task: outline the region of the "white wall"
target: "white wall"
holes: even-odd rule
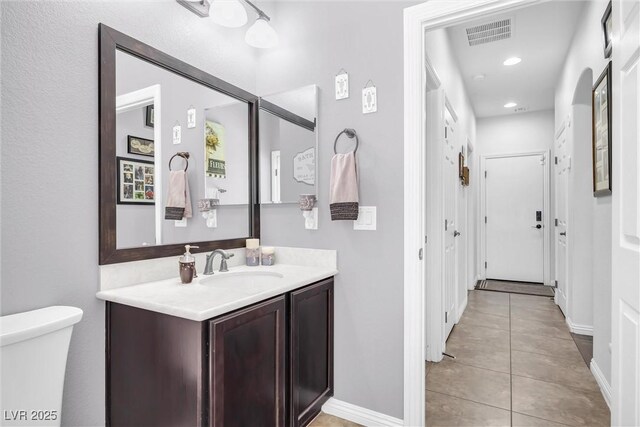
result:
[[[546,110],[533,112],[484,118],[477,119],[477,155],[518,153],[545,150],[550,150],[554,140],[554,110]]]
[[[592,218],[592,222],[584,232],[592,235],[592,250],[588,257],[591,262],[581,267],[589,272],[593,285],[593,330],[594,336],[593,359],[604,374],[607,380],[611,382],[611,356],[609,349],[611,337],[611,196],[597,198],[589,197],[581,201],[576,212],[588,210]],[[592,84],[596,81],[608,62],[604,57],[603,50],[601,20],[608,2],[604,0],[595,0],[587,3],[567,56],[556,90],[555,103],[556,112],[555,116],[556,128],[568,117],[572,117],[572,108],[574,93],[582,72],[586,69],[592,69]],[[584,136],[574,142],[574,149],[582,151],[585,164],[580,168],[582,172],[570,178],[584,191],[592,192],[590,123],[581,125],[589,127],[588,137]],[[613,181],[613,191],[616,191],[616,183]]]
[[[445,28],[426,32],[425,37],[425,50],[429,61],[441,82],[446,96],[458,117],[458,139],[455,143],[467,152],[467,139],[474,145],[476,141],[476,118],[461,74],[459,65],[453,53],[448,33]],[[467,290],[475,284],[477,272],[475,257],[475,251],[469,249],[475,247],[475,222],[469,220],[475,213],[477,204],[475,202],[474,189],[478,183],[472,178],[468,187],[458,186],[457,200],[458,212],[458,230],[461,234],[458,239],[458,287],[457,304],[458,308],[465,307],[467,299]],[[467,164],[476,165],[475,152],[467,155]]]

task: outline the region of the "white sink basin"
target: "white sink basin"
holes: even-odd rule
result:
[[[284,277],[281,273],[266,271],[243,271],[239,272],[217,273],[211,276],[204,276],[199,282],[201,285],[212,286],[219,288],[232,288],[238,290],[253,292],[258,292],[262,290],[266,290],[276,285]]]

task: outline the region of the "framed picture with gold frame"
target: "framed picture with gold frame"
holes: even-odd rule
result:
[[[593,178],[593,186],[594,196],[598,197],[611,194],[612,190],[611,175],[612,152],[611,154],[612,137],[611,122],[612,114],[611,89],[612,85],[611,80],[611,61],[609,63],[596,82],[592,91],[592,109],[593,113],[592,118],[593,125],[592,132]]]

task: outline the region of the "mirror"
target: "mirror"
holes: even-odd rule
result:
[[[257,157],[256,126],[257,97],[101,24],[100,29],[100,117],[101,121],[100,144],[100,263],[104,264],[180,254],[184,244],[200,245],[200,251],[244,246],[245,238],[259,237],[259,207],[257,201],[257,178],[254,165]]]
[[[259,136],[260,186],[261,204],[274,204],[297,203],[301,194],[317,194],[317,165],[316,156],[318,143],[317,128],[317,103],[318,91],[317,86],[311,85],[300,88],[262,97],[259,102]]]

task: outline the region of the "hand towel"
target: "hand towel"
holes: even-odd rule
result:
[[[355,153],[350,152],[345,154],[337,154],[332,158],[331,165],[330,188],[330,211],[332,220],[358,220],[359,202],[357,169]]]
[[[192,209],[188,181],[188,177],[185,170],[179,170],[177,171],[170,171],[168,189],[168,193],[165,211],[165,219],[170,220],[181,220],[184,218],[192,218]]]

